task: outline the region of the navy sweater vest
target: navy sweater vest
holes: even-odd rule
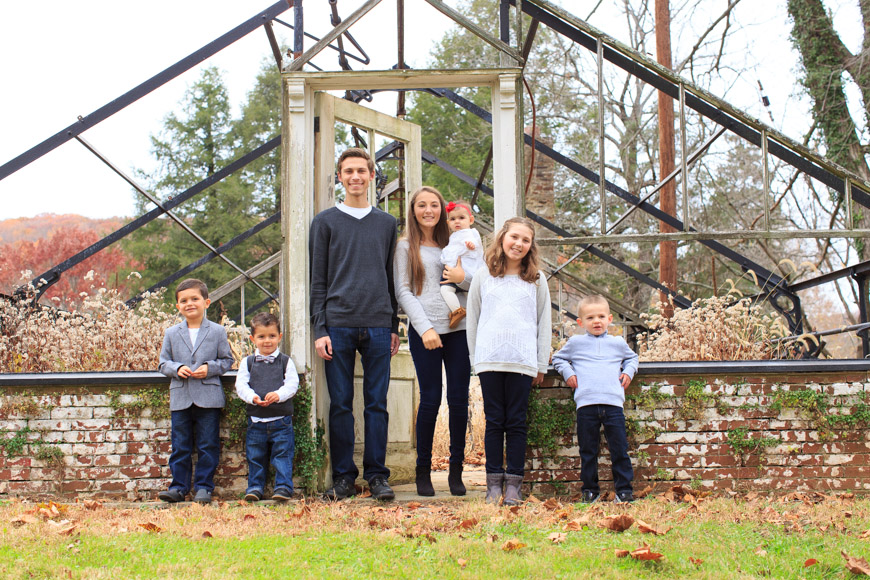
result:
[[[250,374],[249,385],[256,394],[263,400],[268,393],[278,390],[283,384],[289,359],[289,356],[280,352],[273,363],[268,363],[264,361],[256,362],[254,355],[250,355],[246,361]],[[248,416],[263,418],[292,416],[293,410],[293,400],[291,398],[283,402],[277,403],[264,407],[247,403],[246,407]]]

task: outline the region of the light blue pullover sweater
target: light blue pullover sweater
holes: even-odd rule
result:
[[[565,380],[577,374],[578,387],[574,391],[574,398],[577,408],[597,404],[602,404],[623,407],[625,399],[624,390],[620,383],[619,376],[623,373],[633,378],[638,368],[638,355],[629,348],[623,338],[610,335],[606,333],[596,336],[591,334],[575,335],[553,356],[553,365]]]

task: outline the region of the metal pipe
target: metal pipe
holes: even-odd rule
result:
[[[215,252],[219,258],[241,274],[246,274],[243,270],[199,235],[182,220],[171,211],[165,208],[162,203],[110,161],[81,136],[77,135],[75,139],[141,194],[153,203],[195,239],[201,244],[208,248],[211,252]],[[266,289],[256,281],[252,280],[268,297],[273,295]]]
[[[685,229],[691,228],[689,213],[689,208],[688,171],[686,157],[686,130],[685,107],[685,86],[681,82],[679,87],[680,93],[679,103],[680,125],[681,155],[682,188],[683,222]]]
[[[770,198],[768,152],[768,138],[766,129],[762,129],[761,133],[762,157],[762,169],[763,191],[764,213],[764,221],[765,231],[770,231]]]
[[[859,315],[861,323],[868,323],[867,292],[866,275],[855,275],[854,278],[858,287],[858,299]],[[866,359],[870,354],[870,339],[866,330],[858,333],[862,340],[862,356]]]
[[[852,211],[852,184],[851,179],[847,176],[844,180],[845,204],[845,211],[846,229],[851,231],[854,227]]]
[[[241,315],[240,319],[241,321],[241,325],[244,326],[245,322],[245,289],[244,284],[240,288],[240,298],[241,304],[240,309]]]
[[[600,225],[601,233],[605,234],[607,230],[605,175],[605,154],[604,131],[604,109],[603,86],[603,44],[600,38],[597,41],[597,67],[598,83],[597,90],[598,112],[598,134],[599,156],[599,167],[598,184],[600,203]]]
[[[293,55],[294,59],[298,58],[304,53],[304,33],[303,0],[294,0],[294,50]]]

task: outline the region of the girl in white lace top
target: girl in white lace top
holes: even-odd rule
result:
[[[504,484],[504,505],[516,505],[521,501],[520,488],[523,481],[527,439],[526,417],[531,386],[541,382],[548,366],[551,340],[551,304],[546,278],[539,269],[532,221],[524,218],[513,218],[506,221],[486,253],[486,266],[475,274],[468,294],[466,327],[470,359],[481,385],[486,423],[484,443],[486,456],[487,502],[497,503],[501,497]]]

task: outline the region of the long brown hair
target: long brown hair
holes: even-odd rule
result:
[[[420,253],[420,247],[423,236],[422,230],[416,218],[414,207],[418,196],[423,193],[433,193],[438,199],[441,206],[440,218],[434,228],[433,238],[440,248],[444,248],[448,244],[450,234],[447,222],[446,203],[442,195],[435,187],[423,186],[413,193],[410,199],[404,239],[408,240],[408,263],[409,285],[414,294],[419,296],[422,291],[425,277],[425,271]]]
[[[519,277],[524,281],[532,283],[537,281],[539,273],[538,250],[535,240],[535,231],[533,222],[526,218],[517,217],[506,220],[496,236],[494,242],[488,246],[485,256],[485,261],[491,276],[496,277],[504,276],[507,269],[507,260],[503,248],[504,239],[513,224],[527,226],[532,233],[532,242],[528,252],[521,262]]]

